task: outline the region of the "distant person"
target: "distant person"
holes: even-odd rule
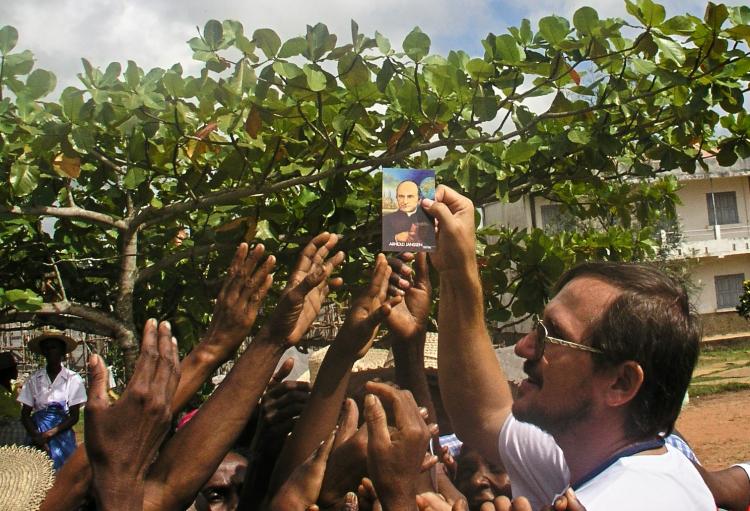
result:
[[[28,350],[43,355],[46,361],[46,366],[32,373],[21,390],[18,400],[22,405],[21,420],[30,438],[30,444],[46,451],[53,460],[55,470],[59,470],[67,459],[75,450],[77,446],[73,426],[78,422],[80,407],[87,399],[84,382],[78,374],[61,365],[65,355],[73,351],[76,345],[74,340],[60,331],[48,331],[29,341]]]
[[[383,250],[389,250],[401,248],[417,248],[422,245],[434,246],[434,222],[424,211],[419,204],[420,198],[419,186],[415,181],[405,180],[399,183],[396,189],[396,198],[398,206],[398,211],[383,216]]]
[[[20,420],[20,406],[17,400],[17,394],[14,382],[18,376],[17,363],[14,356],[11,352],[0,352],[0,446],[13,445],[23,445],[25,438],[25,430]]]

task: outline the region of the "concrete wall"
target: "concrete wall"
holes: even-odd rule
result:
[[[698,293],[693,298],[699,313],[704,314],[726,311],[736,314],[733,309],[718,309],[714,277],[718,276],[744,273],[746,279],[750,279],[750,254],[741,254],[722,258],[710,257],[698,259],[692,274],[692,281],[699,289]]]
[[[678,194],[683,204],[677,206],[677,212],[686,241],[693,239],[698,239],[702,236],[708,238],[713,238],[713,226],[709,225],[708,209],[706,195],[710,193],[729,192],[734,191],[736,194],[739,222],[735,224],[726,224],[720,226],[722,238],[750,236],[750,231],[747,227],[750,222],[750,196],[749,177],[744,176],[740,177],[728,177],[683,181]]]

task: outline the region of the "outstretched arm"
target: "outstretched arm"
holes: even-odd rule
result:
[[[427,323],[430,310],[432,289],[428,274],[427,253],[421,252],[416,254],[404,253],[397,258],[390,258],[389,263],[393,271],[390,280],[389,293],[404,297],[403,301],[394,307],[386,322],[389,331],[387,338],[391,343],[394,356],[396,382],[400,387],[411,391],[417,403],[428,410],[428,420],[437,424],[437,418],[430,394],[424,367],[424,353]],[[405,263],[413,261],[413,268]]]
[[[173,414],[182,410],[206,379],[223,363],[230,358],[249,333],[254,323],[262,300],[250,286],[252,272],[262,255],[263,247],[259,245],[251,251],[246,243],[242,243],[237,248],[226,279],[218,296],[210,326],[200,343],[184,358],[181,364],[182,377],[171,404],[171,409]],[[85,498],[91,482],[91,472],[85,448],[81,445],[67,461],[58,473],[55,483],[48,493],[40,511],[74,511],[79,507]]]
[[[144,328],[141,353],[131,380],[121,398],[110,407],[107,392],[107,371],[102,360],[96,355],[92,355],[90,365],[92,376],[91,393],[85,411],[86,422],[85,443],[93,475],[92,482],[99,510],[143,510],[143,494],[146,474],[169,427],[171,417],[170,404],[179,380],[179,361],[176,340],[172,337],[169,323],[163,322],[157,327],[156,320],[150,319]]]
[[[376,266],[368,289],[352,303],[345,321],[325,356],[313,388],[308,405],[298,420],[290,437],[283,448],[272,477],[271,491],[275,492],[287,478],[294,468],[302,463],[335,426],[345,395],[352,366],[356,360],[364,356],[371,346],[379,324],[391,312],[391,307],[400,301],[400,297],[389,301],[387,297],[388,280],[391,270],[384,256],[380,253],[376,260]]]
[[[485,324],[482,288],[475,253],[476,240],[474,219],[475,209],[471,201],[450,188],[440,185],[436,192],[436,202],[424,198],[422,205],[428,213],[438,219],[437,250],[431,254],[431,261],[440,274],[438,372],[443,402],[457,435],[470,444],[482,447],[481,454],[489,460],[496,462],[499,458],[496,446],[500,429],[510,413],[512,398],[508,384],[495,355]]]
[[[336,235],[326,234],[317,237],[305,248],[295,271],[297,278],[292,286],[286,288],[272,317],[241,356],[223,382],[201,408],[194,418],[175,434],[166,445],[150,473],[146,493],[147,508],[165,510],[186,508],[200,487],[214,471],[243,429],[258,403],[281,356],[286,349],[300,340],[317,314],[321,302],[328,290],[328,275],[344,260],[341,252],[327,259],[328,252],[336,244]],[[271,256],[252,275],[249,286],[262,300],[271,284],[270,272],[275,259]],[[304,265],[306,269],[300,273],[299,267]],[[317,295],[319,299],[311,300],[311,295]]]

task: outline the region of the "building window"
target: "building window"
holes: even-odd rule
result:
[[[717,300],[717,308],[735,308],[739,303],[739,298],[743,293],[744,274],[735,274],[731,275],[715,276],[715,284]]]
[[[541,214],[542,226],[549,226],[558,224],[560,222],[562,213],[560,204],[546,204],[540,206]]]
[[[707,205],[708,211],[709,225],[715,225],[734,224],[739,223],[736,195],[735,191],[723,192],[706,194]]]

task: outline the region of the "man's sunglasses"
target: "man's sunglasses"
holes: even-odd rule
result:
[[[545,346],[545,341],[555,344],[579,350],[600,354],[604,353],[602,350],[583,344],[565,340],[550,336],[547,329],[542,320],[537,318],[534,323],[535,338],[534,351],[534,360],[541,359],[544,354]]]

